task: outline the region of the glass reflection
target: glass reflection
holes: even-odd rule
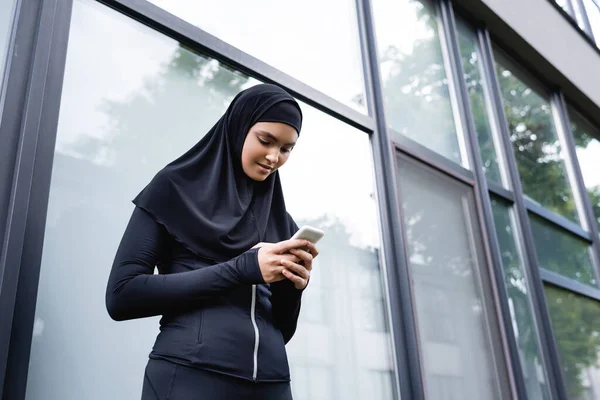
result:
[[[363,113],[367,112],[355,0],[305,0],[301,2],[268,0],[239,1],[235,0],[148,0],[170,13],[200,28],[224,41]]]
[[[554,0],[564,11],[570,14],[567,3],[568,0]]]
[[[12,28],[15,11],[16,0],[5,0],[0,3],[0,91],[1,91],[3,79],[7,53],[10,43],[10,33]]]
[[[133,206],[130,201],[159,169],[195,144],[223,112],[236,93],[258,82],[194,52],[172,40],[92,0],[76,0],[74,6],[51,184],[26,400],[49,399],[74,400],[126,399],[139,398],[145,364],[158,330],[158,318],[147,318],[120,323],[110,320],[104,305],[104,290],[114,255]],[[297,332],[287,348],[292,370],[295,399],[364,399],[376,389],[383,393],[392,393],[392,379],[372,379],[373,373],[393,377],[391,341],[384,307],[379,252],[379,239],[369,136],[302,103],[305,119],[301,138],[288,164],[281,171],[288,209],[299,224],[309,223],[327,230],[304,303]]]
[[[571,128],[575,143],[577,157],[587,191],[592,207],[599,231],[600,229],[600,174],[597,172],[600,171],[600,132],[589,124],[584,118],[573,109],[569,109]]]
[[[432,399],[450,398],[487,400],[507,398],[502,352],[499,347],[498,328],[495,322],[492,296],[481,239],[481,233],[478,227],[473,189],[403,156],[398,159],[400,181],[399,188],[403,209],[411,277],[415,302],[426,389]]]
[[[590,256],[588,243],[581,239],[561,229],[547,221],[531,213],[529,217],[540,268],[541,267],[560,274],[564,276],[595,287],[598,287],[597,277]]]
[[[587,17],[589,21],[592,31],[593,36],[598,47],[600,47],[600,6],[593,0],[583,0],[584,5]]]
[[[372,161],[368,136],[302,103],[304,116],[303,131],[290,159],[281,172],[287,208],[299,224],[309,224],[325,230],[328,234],[318,243],[321,253],[315,266],[319,271],[312,275],[309,289],[305,294],[300,323],[296,335],[287,347],[291,366],[306,371],[308,382],[294,380],[295,399],[362,399],[372,397],[374,390],[384,393],[392,393],[392,380],[370,378],[378,372],[386,376],[393,376],[389,329],[386,315],[379,254],[379,238],[375,200]],[[314,380],[319,371],[325,371],[331,378]],[[332,153],[332,149],[339,148],[343,144],[344,151]],[[320,196],[306,195],[307,190]]]
[[[550,399],[546,372],[543,365],[539,344],[538,335],[533,316],[530,289],[517,239],[517,229],[511,208],[500,200],[492,199],[492,208],[496,233],[501,253],[505,284],[508,296],[513,328],[519,352],[528,398],[533,399]]]
[[[550,315],[555,338],[558,346],[563,375],[567,389],[569,400],[591,400],[600,398],[600,304],[596,301],[549,285],[545,285],[546,300]]]
[[[504,103],[504,108],[509,128],[511,140],[524,193],[535,202],[575,222],[579,221],[572,190],[566,170],[564,151],[557,135],[549,100],[543,95],[522,75],[521,71],[513,67],[510,61],[499,51],[495,51],[494,55],[496,59],[496,70]]]
[[[427,1],[410,0],[406,1],[382,0],[373,0],[373,7],[376,33],[379,55],[386,115],[386,119],[395,132],[404,135],[458,163],[466,163],[463,157],[454,118],[438,27],[435,8]]]
[[[469,99],[471,110],[478,139],[479,148],[483,164],[483,169],[487,178],[497,183],[507,185],[507,179],[501,172],[496,148],[500,148],[492,129],[488,113],[488,105],[486,97],[486,91],[484,87],[483,73],[481,63],[481,55],[475,33],[460,19],[456,19],[457,25],[458,39],[462,62],[465,83],[469,94]]]

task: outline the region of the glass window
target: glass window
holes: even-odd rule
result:
[[[399,188],[404,215],[410,271],[416,310],[418,330],[426,389],[431,399],[504,399],[510,397],[506,387],[507,377],[498,331],[486,261],[483,251],[482,235],[477,220],[477,212],[472,188],[401,155],[398,160]]]
[[[149,0],[154,4],[251,55],[296,78],[324,93],[362,112],[367,112],[355,0],[313,0],[297,1],[256,0],[250,1],[226,0]]]
[[[329,368],[331,379],[321,380],[327,399],[363,399],[372,396],[374,384],[381,393],[392,393],[392,380],[381,379],[376,381],[370,378],[374,371],[391,377],[393,373],[391,342],[385,304],[379,252],[380,246],[374,190],[373,169],[369,136],[302,103],[304,113],[303,132],[290,161],[280,170],[288,209],[299,225],[307,224],[322,228],[328,234],[318,243],[322,253],[314,267],[320,271],[313,274],[304,298],[309,307],[303,307],[299,326],[295,338],[286,346],[292,367]],[[303,398],[300,381],[294,387],[296,400],[322,398],[313,394],[314,388]],[[321,196],[306,196],[306,186],[297,182],[309,182],[312,191]],[[339,147],[343,142],[344,151],[332,153],[332,149]],[[307,383],[310,387],[316,383],[312,380]]]
[[[576,222],[579,220],[566,168],[564,153],[556,131],[549,99],[506,58],[500,51],[495,51],[496,69],[504,104],[505,115],[507,119],[511,140],[524,193],[533,201]]]
[[[568,1],[570,0],[554,0],[563,10],[571,15],[570,10],[569,12]]]
[[[563,375],[570,400],[591,400],[600,398],[600,302],[555,287],[547,284],[545,288],[546,300],[551,320],[555,339],[558,347],[562,368]]]
[[[459,136],[455,122],[444,58],[441,45],[435,8],[427,1],[417,1],[373,0],[374,19],[382,79],[383,92],[387,122],[397,134],[404,135],[458,163],[466,163],[462,140]]]
[[[583,12],[582,7],[583,9],[583,4],[578,1],[574,0],[576,1],[571,1],[571,3],[573,7],[575,15],[575,19],[580,29],[585,32],[586,30],[585,25],[583,19]]]
[[[458,39],[462,62],[465,83],[468,91],[471,110],[478,139],[479,148],[483,164],[483,169],[487,178],[497,183],[507,185],[507,180],[505,175],[501,173],[500,160],[496,149],[501,147],[497,141],[497,137],[493,131],[488,112],[489,108],[489,104],[487,100],[487,89],[483,80],[484,74],[482,70],[481,59],[481,54],[475,33],[462,20],[457,18],[457,23]]]
[[[537,331],[532,309],[531,294],[522,256],[518,242],[518,232],[513,212],[510,207],[500,200],[492,199],[492,208],[496,233],[501,254],[503,268],[504,282],[506,287],[512,320],[512,324],[519,352],[528,398],[533,399],[550,399],[547,376],[544,370]]]
[[[600,5],[594,0],[583,0],[584,5],[586,12],[592,31],[596,43],[600,48]]]
[[[92,0],[76,0],[74,4],[49,201],[26,398],[73,400],[135,399],[140,396],[144,367],[158,331],[158,317],[118,323],[111,320],[105,308],[103,295],[114,255],[132,210],[131,200],[161,167],[194,145],[222,114],[236,93],[258,82],[194,52],[159,33]],[[298,371],[298,383],[305,377],[306,385],[295,384],[296,399],[365,399],[373,386],[371,376],[373,371],[394,376],[390,333],[383,303],[370,307],[370,320],[359,313],[364,298],[370,302],[381,294],[380,245],[369,136],[302,103],[305,118],[302,136],[288,164],[281,171],[288,209],[299,224],[310,223],[327,231],[305,301],[297,332],[287,348],[292,371]],[[380,380],[380,392],[392,391],[392,380]],[[365,284],[380,288],[378,294],[368,293]],[[306,196],[307,185],[321,196]],[[361,280],[366,275],[373,278],[367,284]],[[331,152],[343,143],[344,151]],[[304,392],[305,386],[317,385]]]
[[[561,229],[542,218],[530,213],[529,216],[539,264],[541,267],[560,274],[566,277],[595,287],[598,285],[596,276],[589,252],[589,244],[582,239],[577,237],[572,234]]]
[[[572,109],[569,109],[571,128],[575,143],[577,157],[584,181],[598,226],[600,230],[600,174],[597,172],[600,171],[600,132],[592,127],[585,119]]]
[[[4,0],[0,2],[0,92],[2,85],[6,60],[6,56],[10,42],[10,35],[13,24],[13,22],[15,11],[16,0]]]

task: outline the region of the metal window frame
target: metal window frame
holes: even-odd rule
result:
[[[522,220],[520,229],[529,262],[529,272],[540,277],[536,281],[536,296],[543,308],[536,307],[540,315],[538,316],[543,327],[546,345],[545,349],[551,357],[548,361],[552,368],[560,398],[566,398],[566,383],[563,378],[559,352],[545,300],[544,284],[549,284],[595,300],[600,300],[600,290],[547,270],[539,265],[529,219],[530,212],[558,228],[566,235],[572,235],[588,243],[593,266],[597,277],[600,276],[600,239],[593,211],[587,195],[575,149],[574,140],[571,134],[567,108],[562,92],[557,89],[552,90],[544,89],[543,94],[547,95],[552,111],[552,116],[556,129],[556,133],[566,155],[564,164],[569,177],[568,181],[572,190],[579,218],[584,227],[540,205],[525,195],[520,184],[516,197],[521,201],[514,201],[519,213],[519,220]],[[526,69],[520,66],[506,50],[496,47],[509,62],[508,67],[517,68],[521,76],[528,80],[527,84],[533,84],[537,89],[542,83]],[[513,149],[508,136],[505,135],[506,151],[514,159]],[[500,107],[499,112],[503,125],[506,125],[503,108]],[[515,169],[516,179],[519,180],[515,159],[511,169]],[[490,54],[494,57],[490,38]],[[524,210],[520,210],[519,202],[522,202]]]
[[[585,6],[580,1],[582,0],[567,0],[567,6],[569,10],[565,10],[554,0],[548,0],[579,33],[599,54],[600,52],[600,46],[599,39],[594,37],[593,34]],[[580,27],[574,7],[572,2],[577,2],[577,5],[583,19],[580,21],[584,24],[584,28]]]
[[[409,267],[405,252],[405,239],[397,192],[397,177],[395,171],[391,166],[395,165],[395,153],[386,121],[377,46],[375,36],[373,8],[371,0],[356,0],[361,31],[361,36],[367,97],[371,99],[370,106],[376,121],[376,132],[371,137],[380,216],[385,222],[381,224],[383,246],[386,262],[385,272],[388,284],[389,303],[393,325],[392,333],[395,346],[396,373],[398,380],[397,393],[403,399],[425,400],[425,394],[415,317],[415,309],[412,300],[412,288],[410,284]]]
[[[587,13],[587,9],[584,4],[582,0],[573,0],[580,12],[581,20],[584,26],[583,32],[589,37],[594,44],[597,43],[598,39],[594,37],[594,35]]]
[[[274,83],[283,87],[298,99],[327,114],[367,133],[372,133],[375,128],[375,122],[373,118],[360,112],[317,90],[305,83],[234,47],[192,24],[145,0],[95,0],[186,45],[200,53],[215,59],[236,70],[266,83]]]
[[[490,34],[485,28],[477,30],[478,43],[482,52],[483,78],[490,89],[493,106],[490,120],[502,135],[502,149],[497,149],[506,161],[514,193],[496,183],[487,181],[484,175],[466,90],[462,77],[453,5],[450,0],[423,0],[436,8],[445,62],[449,62],[448,77],[454,118],[458,118],[472,171],[401,135],[397,142],[390,140],[393,133],[386,123],[371,0],[355,0],[363,67],[364,87],[369,115],[364,114],[251,56],[144,0],[95,0],[241,72],[264,81],[278,84],[309,105],[370,135],[372,146],[385,262],[384,269],[387,285],[397,383],[395,393],[405,399],[425,399],[425,394],[414,307],[397,184],[396,153],[401,151],[458,180],[473,186],[478,210],[478,222],[484,236],[483,245],[487,260],[506,364],[513,397],[525,398],[522,374],[513,336],[506,334],[512,330],[502,276],[501,263],[491,210],[490,193],[512,203],[525,259],[526,272],[533,291],[534,316],[540,331],[540,346],[548,374],[554,376],[548,383],[554,398],[564,398],[566,393],[544,295],[543,281],[600,301],[600,291],[543,269],[539,269],[527,214],[530,210],[592,243],[598,254],[598,229],[590,228],[592,234],[575,228],[573,223],[524,200],[507,127],[494,68]],[[0,392],[5,399],[24,399],[26,387],[51,175],[73,0],[19,0],[17,17],[13,27],[14,41],[6,74],[4,95],[12,100],[5,104],[1,126],[0,151],[0,185],[0,231],[4,235],[0,251]],[[558,103],[565,131],[570,133],[564,99],[560,93]],[[583,190],[581,174],[575,156],[573,164],[578,190]],[[584,204],[586,219],[590,218],[591,204]],[[574,155],[574,144],[567,146]],[[19,45],[19,57],[13,50]]]
[[[513,398],[527,398],[525,382],[515,333],[511,316],[507,288],[505,282],[500,248],[496,233],[491,200],[487,186],[488,180],[483,169],[483,164],[468,91],[464,77],[458,32],[453,7],[450,0],[441,0],[441,10],[445,23],[447,40],[454,70],[451,74],[454,80],[457,91],[456,95],[461,103],[461,115],[462,123],[470,145],[470,150],[476,182],[474,194],[480,206],[483,226],[481,227],[487,251],[488,267],[490,271],[491,284],[501,337],[503,342],[504,356],[509,385]],[[501,150],[496,148],[498,158],[503,157]],[[477,44],[477,30],[472,30]]]
[[[507,160],[511,185],[515,193],[513,209],[519,237],[518,241],[524,256],[525,271],[532,291],[532,299],[534,316],[536,324],[539,328],[540,349],[546,372],[550,375],[548,384],[553,399],[563,399],[567,397],[556,344],[544,293],[543,283],[538,266],[538,261],[524,198],[523,190],[518,172],[516,160],[510,139],[510,132],[504,112],[503,102],[498,79],[496,75],[492,41],[489,32],[482,29],[479,33],[480,47],[482,51],[482,61],[486,72],[484,78],[490,89],[493,112],[492,119],[502,137],[502,151]]]
[[[492,219],[491,204],[486,188],[484,193],[488,203],[487,208],[478,190],[480,177],[472,171],[405,136],[399,134],[385,124],[384,107],[379,66],[373,56],[371,62],[375,77],[373,81],[377,83],[373,87],[378,93],[373,102],[380,110],[377,116],[379,131],[386,131],[388,136],[395,137],[389,140],[395,155],[402,153],[473,188],[477,209],[478,223],[484,237],[482,241],[489,275],[493,307],[497,318],[498,335],[501,341],[502,365],[506,367],[506,376],[510,382],[506,387],[514,398],[521,398],[517,393],[512,365],[517,365],[520,371],[519,357],[515,345],[512,352],[507,350],[509,339],[515,343],[514,336],[506,335],[506,326],[512,327],[508,305],[508,300],[504,298],[504,294],[499,294],[498,282],[503,285],[501,265],[492,261],[490,242],[487,238],[489,225],[484,214]],[[473,142],[471,134],[475,134],[474,129],[465,128],[468,124],[465,115],[470,115],[471,111],[465,105],[460,94],[462,83],[462,74],[456,74],[457,64],[461,69],[460,60],[452,53],[458,46],[450,44],[455,40],[454,25],[449,23],[452,11],[450,2],[425,0],[436,13],[445,66],[448,76],[451,96],[457,96],[452,105],[453,116],[457,121],[457,133],[462,134],[465,142],[468,165],[478,164],[474,159],[480,157],[476,143],[477,155],[473,155]],[[413,391],[411,398],[424,398],[426,389],[422,385]],[[505,197],[510,199],[514,197],[511,192],[497,184],[496,188]],[[402,214],[402,210],[397,210],[400,220],[400,236],[405,244]],[[422,366],[417,358],[412,369],[422,371]],[[412,336],[417,323],[414,319],[409,321]],[[401,269],[408,269],[408,259],[400,265]],[[417,337],[415,354],[419,356],[419,345]],[[412,289],[409,284],[403,291],[409,294]],[[375,41],[371,44],[373,53],[377,52]],[[404,305],[414,302],[411,298],[404,301]],[[385,194],[390,198],[396,194]],[[405,248],[402,256],[407,257]],[[497,248],[495,253],[499,258],[499,252]],[[401,271],[409,276],[409,271]],[[389,175],[395,175],[394,169]],[[498,272],[502,278],[498,281]],[[496,361],[496,367],[502,368]],[[400,189],[396,184],[391,186]],[[483,163],[479,159],[479,167]],[[524,393],[524,385],[520,391]],[[396,200],[397,207],[401,204]],[[521,375],[518,379],[523,380]],[[500,305],[504,301],[504,306]]]
[[[26,388],[45,227],[57,125],[64,74],[73,0],[21,0],[32,9],[19,20],[19,28],[30,44],[32,56],[12,65],[8,95],[15,99],[23,97],[22,112],[3,122],[14,129],[14,140],[20,139],[20,151],[17,158],[15,146],[3,148],[7,155],[14,158],[16,177],[11,185],[6,178],[1,183],[3,188],[9,186],[12,204],[16,204],[6,216],[12,218],[3,248],[3,265],[10,263],[11,267],[6,269],[13,274],[3,282],[11,284],[12,290],[1,290],[2,300],[7,299],[10,313],[2,312],[2,317],[7,323],[0,326],[1,375],[3,384],[0,388],[3,398],[24,399]],[[355,110],[227,44],[143,0],[96,0],[183,43],[196,50],[251,76],[283,86],[302,101],[364,132],[372,133],[376,127],[374,119]],[[388,255],[395,253],[391,239],[384,228],[383,239]],[[380,163],[379,182],[389,179],[385,167]],[[392,310],[403,309],[397,295],[392,297]],[[359,19],[361,35],[369,32],[364,25],[364,19]],[[374,151],[376,160],[385,155]],[[409,365],[403,361],[396,364],[400,367]],[[405,382],[414,382],[416,376],[412,376]],[[24,38],[19,43],[23,52]],[[14,101],[14,109],[19,110],[18,105]],[[391,282],[406,281],[396,278]],[[392,270],[389,275],[396,276]]]
[[[30,346],[27,336],[21,337],[17,334],[33,321],[21,322],[23,315],[15,310],[22,294],[21,287],[29,283],[37,292],[37,277],[26,274],[26,259],[41,253],[41,246],[34,248],[33,254],[27,254],[25,250],[32,249],[27,244],[28,231],[31,227],[28,223],[35,211],[34,193],[44,188],[33,186],[34,175],[41,173],[34,166],[40,143],[44,142],[43,133],[53,138],[56,122],[52,114],[57,114],[59,105],[42,102],[46,95],[62,88],[62,80],[52,81],[48,80],[50,74],[62,74],[63,66],[60,49],[66,49],[66,42],[55,24],[64,14],[66,1],[62,0],[21,0],[18,5],[17,17],[15,21],[13,43],[9,54],[10,64],[4,95],[12,100],[4,104],[3,116],[0,128],[3,139],[8,138],[9,147],[0,146],[1,159],[6,160],[6,174],[0,177],[0,188],[7,190],[1,194],[8,207],[2,209],[2,239],[0,265],[2,284],[0,288],[0,390],[1,398],[12,399],[15,385],[13,365],[17,362],[27,363],[29,360],[14,360],[14,346]],[[63,40],[62,45],[57,39]]]
[[[574,138],[572,134],[570,118],[564,96],[560,91],[554,95],[555,112],[559,127],[559,134],[562,138],[567,155],[567,163],[569,170],[569,174],[574,182],[572,184],[573,190],[576,194],[576,200],[585,226],[589,234],[589,241],[591,241],[591,246],[592,260],[595,268],[596,276],[600,278],[600,234],[594,212],[589,198],[576,152],[576,147]]]
[[[525,195],[525,204],[527,211],[540,217],[548,221],[548,222],[564,231],[574,235],[583,240],[591,243],[592,239],[590,233],[585,230],[578,224],[560,215],[553,212],[534,202]]]

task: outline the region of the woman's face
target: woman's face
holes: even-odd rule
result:
[[[245,140],[242,151],[242,166],[243,170],[248,177],[256,181],[263,181],[286,162],[298,138],[295,128],[283,123],[273,122],[258,122],[250,128]]]

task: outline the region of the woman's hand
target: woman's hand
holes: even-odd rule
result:
[[[314,244],[307,241],[305,246],[302,248],[296,248],[290,249],[290,253],[298,257],[298,258],[302,263],[302,265],[292,261],[284,260],[283,265],[287,268],[282,271],[282,273],[285,277],[294,283],[295,288],[300,290],[305,288],[307,286],[312,268],[312,261],[319,253]]]
[[[290,269],[301,275],[306,277],[307,283],[309,273],[304,266],[297,264],[297,262],[304,259],[292,253],[302,247],[309,248],[312,244],[306,240],[298,239],[293,240],[288,240],[276,243],[259,243],[252,248],[259,247],[258,256],[258,262],[263,279],[266,283],[270,283],[280,281],[288,277],[284,272],[291,274],[287,269]],[[293,281],[295,286],[297,286],[296,281]]]

